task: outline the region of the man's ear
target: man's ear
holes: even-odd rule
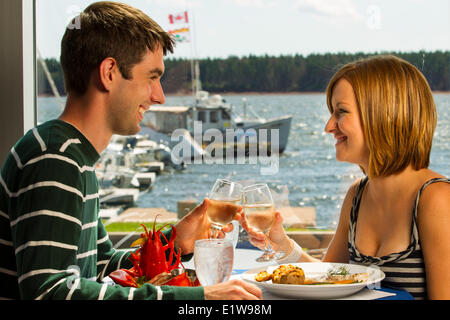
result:
[[[108,57],[101,62],[98,71],[99,69],[99,77],[100,83],[105,91],[110,91],[112,87],[113,83],[116,78],[120,73],[116,60],[114,58]]]

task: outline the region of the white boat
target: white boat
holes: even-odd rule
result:
[[[109,189],[103,189],[99,190],[99,201],[101,206],[116,206],[125,205],[129,206],[134,204],[137,200],[140,194],[139,190],[134,188],[111,188]]]
[[[136,173],[135,174],[135,178],[138,180],[140,189],[147,189],[151,187],[155,181],[156,179],[156,173],[154,172],[138,172]]]
[[[136,172],[132,169],[126,166],[124,162],[124,158],[122,153],[117,152],[113,152],[108,150],[103,153],[97,163],[95,172],[99,183],[100,188],[104,189],[115,188],[139,188],[140,184],[136,176]]]
[[[107,148],[107,152],[112,152],[118,156],[122,156],[123,160],[122,161],[123,165],[138,172],[154,172],[158,174],[165,170],[172,168],[176,170],[182,170],[186,168],[186,164],[182,161],[173,161],[170,148],[165,144],[157,142],[151,139],[146,135],[139,134],[132,136],[127,136],[113,135],[110,143]]]
[[[232,151],[232,156],[249,155],[260,154],[264,151],[263,156],[273,153],[282,154],[287,146],[290,130],[292,116],[288,115],[272,119],[266,119],[257,115],[251,118],[247,116],[247,109],[252,110],[243,99],[243,116],[239,115],[231,104],[227,103],[223,97],[217,94],[210,96],[207,91],[202,90],[199,61],[196,57],[194,41],[190,41],[192,48],[191,68],[192,90],[194,102],[191,106],[165,107],[152,106],[144,115],[141,125],[141,133],[148,135],[151,140],[162,142],[170,147],[172,152],[179,144],[183,144],[183,153],[176,155],[182,159],[191,158],[202,158],[211,154],[218,149],[222,149],[224,156],[228,157]],[[204,139],[206,133],[214,135],[214,130],[220,131],[222,139],[214,140],[218,135],[211,139]],[[179,139],[174,138],[175,131]],[[212,141],[214,146],[210,148]],[[240,152],[243,148],[244,153]]]
[[[281,154],[287,146],[290,130],[292,115],[284,116],[272,119],[267,119],[257,116],[247,117],[247,109],[251,110],[246,104],[245,99],[243,107],[245,113],[241,116],[236,113],[233,106],[227,102],[221,95],[210,95],[205,91],[197,91],[195,104],[191,106],[153,106],[144,115],[141,133],[148,135],[151,140],[160,141],[167,144],[172,148],[174,143],[178,143],[178,139],[173,139],[174,132],[184,130],[189,133],[191,137],[187,136],[184,140],[191,145],[193,157],[202,155],[202,150],[210,144],[196,138],[200,132],[202,139],[208,130],[215,129],[221,132],[224,138],[222,142],[225,149],[231,147],[235,149],[241,147],[246,148],[246,155],[254,143],[258,152],[264,149],[269,156],[272,150]],[[232,133],[231,140],[227,131]]]

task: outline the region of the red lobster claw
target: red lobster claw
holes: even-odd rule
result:
[[[127,271],[129,270],[122,269],[118,269],[120,270],[116,270],[109,274],[109,277],[116,283],[123,286],[130,287],[138,287],[138,286],[134,277]]]

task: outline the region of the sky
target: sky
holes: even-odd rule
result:
[[[268,55],[274,56],[287,55],[302,55],[344,52],[350,53],[361,52],[370,53],[388,51],[396,52],[450,50],[450,0],[445,0],[121,0],[148,14],[167,31],[186,27],[190,29],[189,42],[178,43],[173,54],[167,57],[186,58],[225,58],[229,56]],[[69,20],[95,0],[36,0],[37,47],[44,58],[54,57],[59,59],[61,39]],[[188,11],[188,24],[169,24],[169,14],[176,15]]]

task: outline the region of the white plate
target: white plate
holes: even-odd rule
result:
[[[321,275],[326,275],[329,269],[344,266],[351,274],[368,272],[369,276],[369,281],[360,283],[344,284],[314,285],[275,284],[270,281],[262,282],[255,281],[255,275],[261,271],[265,270],[270,273],[279,266],[261,267],[249,270],[245,272],[241,275],[241,279],[251,282],[272,293],[273,294],[289,298],[316,299],[326,299],[339,298],[351,295],[359,291],[365,287],[373,288],[384,279],[385,275],[381,270],[375,267],[368,267],[360,265],[333,263],[293,263],[292,265],[300,267],[304,270],[306,278],[314,278]]]

